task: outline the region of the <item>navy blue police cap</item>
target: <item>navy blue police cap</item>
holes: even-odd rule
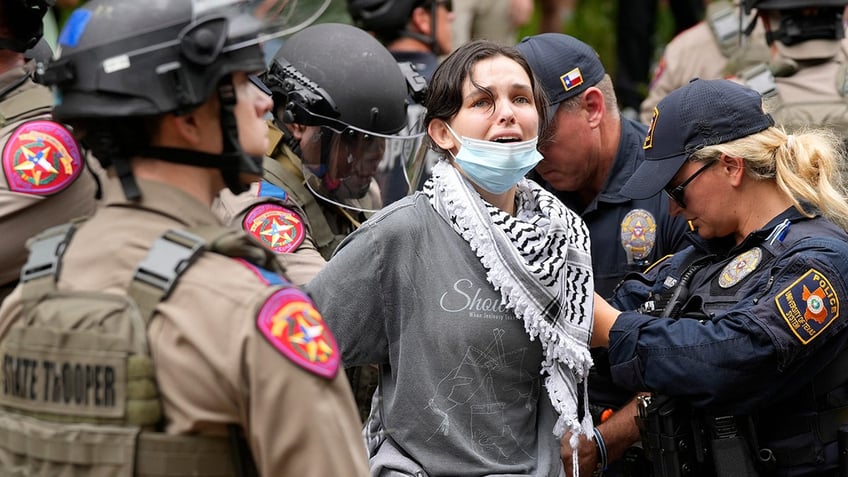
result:
[[[645,159],[621,190],[621,194],[632,199],[642,199],[651,197],[660,192],[671,180],[689,157],[695,152],[705,147],[726,143],[764,130],[774,125],[772,117],[763,110],[762,99],[759,93],[738,83],[728,80],[704,80],[695,78],[685,85],[671,92],[658,103],[654,110],[650,126],[644,142]]]
[[[579,94],[588,88],[597,84],[605,76],[605,70],[596,51],[589,45],[569,35],[558,33],[544,33],[523,38],[516,46],[528,62],[534,74],[542,84],[549,101],[549,109],[554,110],[561,102]]]

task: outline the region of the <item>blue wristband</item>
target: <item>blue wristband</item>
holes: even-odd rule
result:
[[[598,467],[601,472],[606,471],[608,466],[608,458],[606,446],[602,436],[596,426],[593,430],[595,439],[595,443],[599,453],[600,459]]]

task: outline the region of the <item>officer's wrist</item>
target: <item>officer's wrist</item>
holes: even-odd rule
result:
[[[606,446],[603,437],[597,427],[593,428],[594,437],[593,441],[594,441],[598,457],[597,463],[592,477],[597,477],[602,476],[607,469],[608,463],[608,456]]]

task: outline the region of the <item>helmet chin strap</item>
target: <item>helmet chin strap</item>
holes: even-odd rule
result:
[[[222,157],[217,164],[213,163],[213,167],[217,165],[229,190],[236,194],[243,192],[250,186],[241,182],[240,175],[247,174],[261,177],[263,173],[262,162],[262,157],[256,157],[248,156],[243,150],[239,142],[237,121],[234,112],[237,101],[236,94],[231,75],[227,75],[218,84],[218,95],[220,102],[220,121],[223,143]]]

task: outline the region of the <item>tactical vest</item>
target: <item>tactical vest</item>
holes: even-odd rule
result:
[[[825,61],[812,64],[799,63],[789,59],[776,62],[764,63],[747,68],[740,72],[738,76],[746,85],[759,92],[764,97],[764,109],[774,117],[776,124],[784,126],[788,132],[795,132],[806,127],[828,127],[844,138],[848,138],[848,57],[844,43],[836,56]]]
[[[724,1],[716,1],[708,4],[706,9],[705,20],[708,24],[721,53],[728,61],[724,73],[730,75],[750,66],[768,61],[770,54],[769,49],[765,42],[764,37],[760,35],[762,29],[758,29],[749,37],[743,38],[740,26],[745,27],[740,20],[740,10],[730,2]]]
[[[249,241],[241,232],[217,227],[197,227],[184,231],[171,229],[155,241],[145,259],[137,266],[127,296],[103,292],[58,290],[56,283],[63,253],[76,231],[76,223],[50,228],[29,242],[30,254],[21,276],[21,314],[11,325],[0,346],[3,362],[3,391],[0,395],[0,460],[2,475],[51,476],[243,476],[256,474],[248,446],[235,425],[230,426],[230,438],[167,435],[159,430],[163,421],[162,408],[148,345],[147,328],[158,304],[167,299],[182,273],[205,251],[262,262],[262,266],[275,263],[269,253]]]
[[[322,256],[327,260],[331,258],[333,253],[341,242],[351,232],[343,233],[336,233],[325,215],[324,211],[312,192],[307,188],[303,174],[299,167],[301,160],[285,143],[282,132],[273,125],[269,125],[269,136],[271,144],[263,163],[265,173],[263,178],[273,184],[286,190],[302,208],[307,216],[310,228],[310,233]],[[359,225],[348,212],[337,206],[331,206],[337,209],[351,221],[351,231]]]
[[[656,463],[670,458],[676,468],[682,465],[680,459],[692,461],[697,460],[692,447],[677,445],[684,440],[670,438],[662,429],[669,429],[670,422],[682,418],[686,425],[676,427],[673,433],[680,437],[692,430],[688,426],[696,423],[702,427],[694,429],[696,436],[683,439],[691,443],[697,441],[697,434],[706,435],[713,433],[715,442],[722,447],[709,450],[714,455],[726,452],[739,459],[731,462],[726,456],[723,464],[732,463],[737,466],[725,473],[719,471],[722,459],[698,461],[708,469],[708,474],[697,472],[690,475],[757,475],[738,473],[738,469],[753,464],[761,475],[770,475],[775,464],[781,467],[814,466],[823,464],[818,461],[826,446],[836,447],[840,426],[848,425],[848,347],[839,353],[828,366],[814,376],[791,401],[780,404],[767,403],[759,407],[763,411],[767,409],[769,414],[745,416],[713,416],[701,421],[703,415],[691,412],[688,406],[678,401],[663,405],[681,408],[684,415],[673,416],[671,407],[654,409],[659,413],[647,418],[643,423],[654,422],[646,436],[643,428],[643,446],[651,447]],[[663,316],[675,319],[684,316],[691,317],[693,310],[686,310],[685,303],[689,297],[687,287],[710,288],[710,284],[701,280],[699,285],[689,281],[700,269],[712,266],[712,256],[700,251],[692,251],[684,256],[673,256],[669,261],[677,272],[666,278],[665,283],[675,283],[675,287],[656,294],[659,288],[654,287],[654,299],[639,311],[658,316]],[[738,298],[732,295],[722,297],[702,294],[698,306],[713,315],[738,305]],[[757,268],[769,268],[772,260],[782,254],[792,243],[777,241],[764,241],[756,246],[762,250],[763,257]],[[790,225],[799,239],[827,236],[826,232],[809,220],[800,220]],[[756,430],[753,434],[744,425],[750,420]],[[740,449],[749,449],[751,455],[741,456]],[[734,435],[719,435],[731,428]],[[636,285],[629,288],[636,290],[640,287],[638,280]],[[702,439],[701,446],[711,445]],[[662,403],[670,402],[667,397],[663,397]],[[744,286],[744,280],[737,285]],[[684,295],[678,293],[682,288]]]

